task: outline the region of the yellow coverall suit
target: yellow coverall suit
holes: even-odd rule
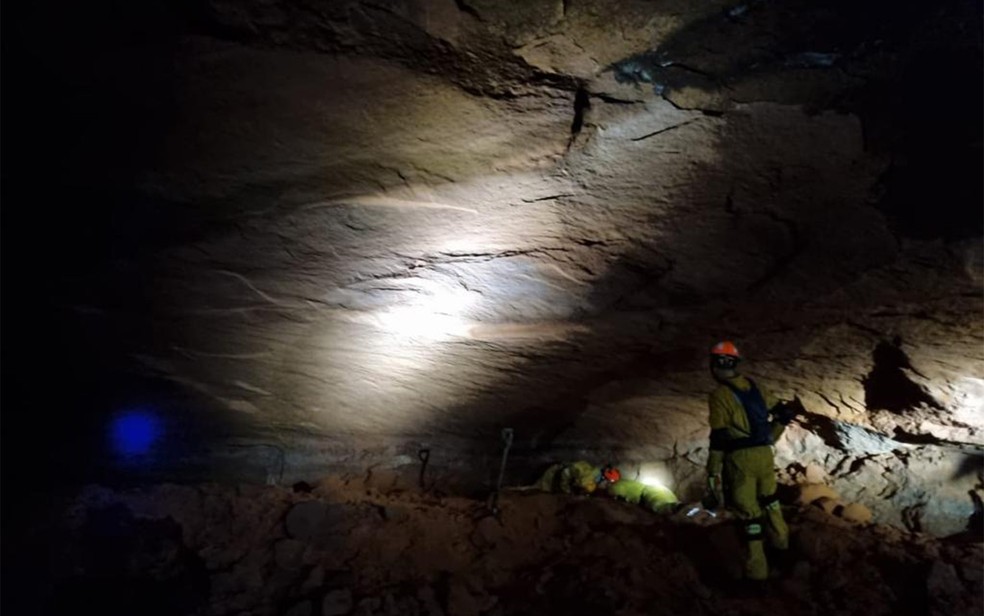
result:
[[[606,488],[607,493],[613,497],[634,504],[640,505],[658,514],[667,513],[673,513],[679,505],[679,501],[670,489],[664,487],[650,486],[638,481],[627,479],[621,479]]]
[[[709,397],[709,420],[711,431],[711,443],[707,469],[709,475],[722,475],[726,501],[744,523],[747,551],[745,566],[745,577],[754,580],[763,580],[768,578],[768,566],[763,546],[763,522],[769,542],[777,549],[786,549],[788,545],[788,528],[783,518],[776,494],[776,478],[772,445],[785,429],[778,421],[768,421],[768,412],[776,408],[778,400],[743,376],[736,376],[721,384]]]
[[[537,489],[545,491],[572,494],[590,494],[596,490],[602,474],[601,468],[584,461],[576,461],[578,462],[555,464],[548,468],[543,475],[533,486]]]

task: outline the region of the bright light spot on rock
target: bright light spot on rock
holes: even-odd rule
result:
[[[110,426],[110,437],[113,448],[116,452],[125,456],[133,456],[147,453],[161,435],[161,428],[158,420],[153,414],[143,411],[132,411],[121,414],[113,419]]]
[[[399,338],[435,341],[457,336],[466,336],[471,325],[462,317],[473,301],[472,294],[458,289],[434,288],[428,293],[421,292],[419,297],[409,303],[388,308],[376,315],[377,323],[391,334]]]
[[[958,398],[959,404],[954,413],[954,419],[973,426],[979,426],[983,425],[984,416],[981,411],[984,410],[984,379],[972,377],[964,377],[960,383]]]
[[[653,487],[666,489],[666,484],[656,473],[650,472],[640,474],[639,481],[644,484]]]
[[[460,318],[447,314],[434,313],[425,307],[408,307],[397,308],[379,316],[379,320],[382,325],[396,334],[410,338],[422,338],[432,340],[440,339],[448,336],[463,335],[466,330],[466,326]]]

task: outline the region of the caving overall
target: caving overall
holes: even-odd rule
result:
[[[573,463],[557,464],[550,466],[541,477],[533,486],[538,489],[550,492],[572,494],[588,494],[594,492],[601,479],[601,468],[584,461],[578,461]]]
[[[778,401],[745,377],[737,376],[723,382],[709,397],[710,451],[707,470],[709,475],[722,475],[726,501],[743,523],[747,549],[744,573],[748,579],[763,580],[768,578],[768,567],[763,544],[763,534],[768,538],[773,547],[782,550],[788,548],[788,528],[783,518],[776,492],[777,487],[772,445],[785,428],[780,422],[769,420],[769,409],[775,408]]]
[[[639,505],[658,514],[673,513],[679,506],[679,501],[670,489],[660,486],[651,486],[635,480],[627,479],[622,479],[617,482],[608,486],[606,490],[609,495],[617,499],[623,500],[629,503]]]

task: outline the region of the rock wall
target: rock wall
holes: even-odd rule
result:
[[[816,465],[840,491],[870,506],[882,520],[946,534],[961,529],[974,509],[969,491],[981,489],[984,370],[982,315],[980,93],[962,89],[981,77],[979,8],[963,2],[887,5],[840,11],[812,3],[499,2],[418,0],[401,2],[147,4],[138,8],[23,9],[13,43],[41,68],[14,72],[14,111],[46,120],[12,133],[21,155],[11,168],[8,193],[25,202],[17,227],[41,230],[47,248],[15,282],[25,326],[14,387],[23,431],[46,430],[46,408],[65,408],[47,464],[52,475],[217,478],[286,481],[339,469],[394,468],[416,475],[419,449],[434,451],[433,470],[464,490],[483,490],[496,472],[502,426],[518,434],[507,481],[525,481],[550,459],[573,456],[616,460],[631,472],[657,467],[683,493],[698,487],[705,451],[706,349],[719,337],[735,338],[748,357],[747,370],[785,398],[799,397],[809,411],[778,447],[789,482]],[[105,426],[132,407],[160,416],[161,437],[147,453],[122,457],[104,447]],[[939,62],[966,77],[934,88]],[[928,92],[952,87],[945,109]]]

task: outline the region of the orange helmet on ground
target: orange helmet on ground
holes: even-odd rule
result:
[[[602,478],[606,481],[611,483],[615,483],[619,481],[621,477],[620,471],[616,468],[609,465],[610,466],[605,466],[602,470]]]
[[[710,353],[713,356],[727,356],[740,359],[741,356],[736,346],[733,342],[725,340],[717,343],[711,348]]]

